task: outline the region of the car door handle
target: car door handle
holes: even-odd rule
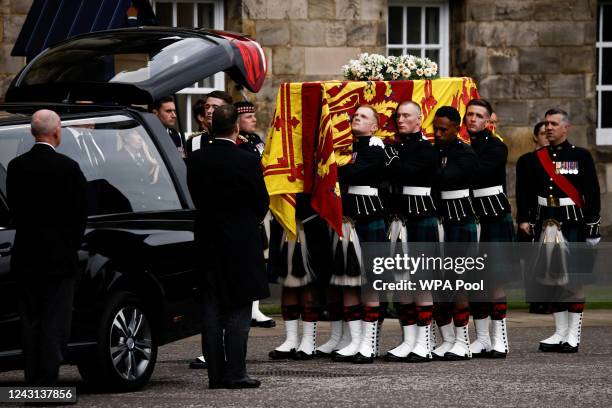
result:
[[[12,243],[10,242],[5,242],[0,244],[0,255],[6,255],[11,253],[12,249]]]

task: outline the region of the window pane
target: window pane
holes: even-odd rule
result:
[[[199,126],[195,119],[192,110],[193,106],[197,100],[206,94],[177,94],[176,96],[180,117],[181,127],[187,136],[191,133],[199,130]],[[191,115],[191,123],[189,128],[187,125],[187,112],[189,111]],[[188,96],[192,96],[190,97],[191,102],[189,102]]]
[[[194,17],[193,15],[194,7],[193,3],[183,3],[179,2],[177,5],[177,27],[194,27]]]
[[[602,41],[612,41],[612,5],[606,5],[602,6],[603,16],[603,32]]]
[[[402,36],[403,14],[403,7],[389,7],[388,10],[389,15],[388,28],[388,44],[402,44]]]
[[[198,27],[205,28],[214,28],[214,5],[209,3],[203,4],[198,4],[197,9],[198,7]]]
[[[156,9],[155,13],[159,21],[160,26],[172,27],[172,4],[168,3],[156,2]]]
[[[439,66],[440,64],[439,57],[440,51],[438,50],[426,50],[426,57],[437,63]]]
[[[612,48],[602,48],[602,55],[601,78],[601,85],[612,85]]]
[[[407,49],[406,52],[406,54],[415,56],[420,57],[422,56],[421,51],[422,53],[421,49]]]
[[[403,49],[399,48],[395,48],[395,49],[390,48],[389,50],[388,48],[388,55],[391,56],[401,56],[403,52]]]
[[[436,7],[426,7],[426,44],[439,44],[439,33],[440,29],[439,22],[440,9]]]
[[[406,39],[406,44],[421,44],[421,7],[406,7],[407,16]]]
[[[144,128],[131,118],[119,116],[94,118],[83,120],[63,122],[61,143],[58,150],[72,158],[78,162],[88,182],[88,215],[128,212],[180,209],[181,205],[163,160]],[[84,141],[84,149],[79,147],[79,138]]]
[[[600,128],[612,128],[612,91],[603,91],[601,94],[601,123]]]
[[[197,83],[197,87],[204,88],[213,88],[214,86],[214,76],[210,76],[206,78],[205,78]]]

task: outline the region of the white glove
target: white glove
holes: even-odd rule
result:
[[[379,138],[375,136],[370,137],[369,146],[377,146],[382,148],[386,147],[385,146],[382,140]]]
[[[599,237],[595,238],[587,238],[586,241],[587,245],[592,248],[593,247],[594,247],[600,242],[601,238],[602,237]]]

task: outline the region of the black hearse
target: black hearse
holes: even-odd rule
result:
[[[85,381],[122,390],[135,390],[146,384],[155,368],[158,346],[198,333],[198,307],[194,296],[197,284],[193,240],[194,208],[186,186],[186,167],[164,127],[145,107],[157,99],[174,93],[220,71],[226,72],[233,80],[254,92],[260,89],[266,73],[266,62],[260,46],[247,37],[227,32],[162,28],[138,28],[97,32],[76,37],[45,50],[31,61],[14,79],[0,108],[0,370],[19,369],[23,363],[20,325],[14,277],[9,269],[13,236],[6,199],[6,169],[11,159],[29,150],[33,144],[29,123],[31,114],[42,107],[55,110],[62,117],[62,143],[57,150],[78,161],[88,181],[88,228],[79,256],[82,269],[75,294],[72,331],[67,363],[76,364]],[[76,136],[87,133],[93,141],[84,150],[75,143]]]

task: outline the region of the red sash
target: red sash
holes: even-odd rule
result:
[[[555,166],[548,152],[548,148],[542,148],[537,151],[537,156],[543,168],[549,176],[554,182],[568,197],[572,199],[579,208],[583,208],[584,204],[581,196],[577,189],[573,186],[569,180],[562,175],[555,172]]]

